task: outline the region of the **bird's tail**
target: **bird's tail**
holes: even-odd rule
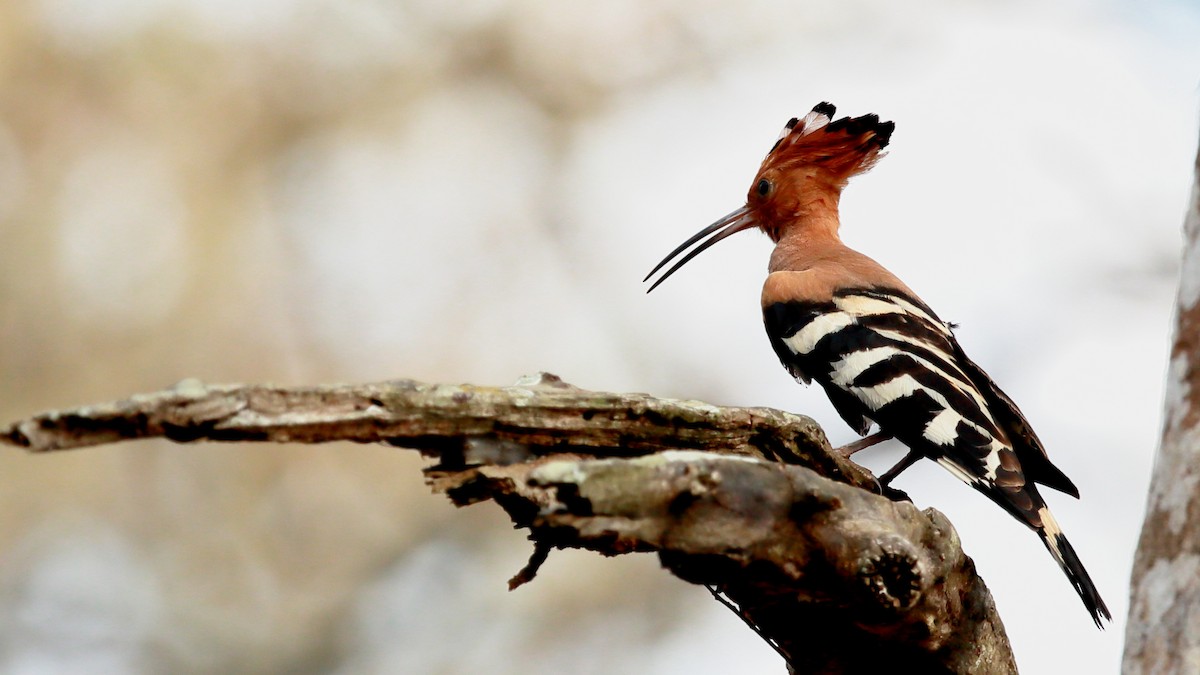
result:
[[[1102,619],[1111,620],[1111,615],[1094,584],[1075,551],[1068,541],[1047,507],[1043,506],[1039,513],[1043,526],[1036,529],[1044,544],[1058,563],[1076,590],[1098,627],[1103,628]]]
[[[804,117],[790,121],[765,162],[787,165],[809,165],[822,170],[832,181],[843,184],[851,177],[869,170],[882,156],[882,149],[887,146],[895,126],[893,122],[881,122],[878,115],[870,114],[854,118],[846,117],[834,120],[836,108],[828,102],[822,102]]]

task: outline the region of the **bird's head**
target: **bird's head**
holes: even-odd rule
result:
[[[695,234],[669,254],[645,277],[644,282],[677,256],[698,242],[703,241],[657,279],[647,292],[651,291],[691,259],[717,242],[742,230],[760,228],[777,243],[788,226],[805,223],[806,217],[818,212],[830,212],[835,215],[841,190],[852,176],[867,171],[880,159],[894,129],[894,122],[881,122],[876,114],[834,120],[835,106],[823,101],[804,117],[791,119],[762,163],[748,192],[746,204]]]

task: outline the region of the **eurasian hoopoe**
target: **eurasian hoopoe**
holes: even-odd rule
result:
[[[879,480],[883,486],[922,456],[934,460],[1036,531],[1072,583],[1097,625],[1112,617],[1089,576],[1036,488],[1035,482],[1079,498],[1077,488],[1049,459],[1040,441],[1016,405],[961,349],[950,328],[901,281],[872,259],[845,246],[838,237],[840,193],[850,178],[873,167],[888,143],[895,123],[881,122],[876,114],[833,120],[835,106],[822,102],[802,119],[791,119],[760,167],[748,195],[747,204],[704,229],[669,254],[646,276],[647,280],[687,248],[713,234],[659,277],[650,291],[703,250],[736,232],[759,227],[776,243],[761,297],[765,324],[772,345],[788,372],[805,384],[814,380],[822,386],[840,416],[862,436],[875,424],[881,432],[847,447],[849,454],[892,436],[907,445],[910,453]]]

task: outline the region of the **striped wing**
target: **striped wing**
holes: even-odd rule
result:
[[[778,356],[794,375],[821,383],[844,419],[861,434],[873,423],[914,449],[942,464],[959,478],[977,488],[1000,487],[1013,507],[1028,517],[1035,504],[1025,490],[1025,477],[1002,422],[995,416],[993,403],[973,379],[979,368],[959,358],[961,353],[950,329],[918,300],[895,292],[865,289],[842,291],[826,303],[779,302],[764,309],[767,327]]]
[[[1078,496],[1073,484],[1048,461],[1043,447],[1014,403],[962,351],[948,326],[916,299],[891,290],[844,290],[825,303],[790,301],[765,306],[764,317],[773,346],[786,367],[799,379],[821,383],[844,419],[862,434],[874,423],[916,451],[935,460],[1035,530],[1076,589],[1098,626],[1111,615],[1087,572],[1030,479]]]
[[[955,341],[954,345],[957,351],[958,363],[970,377],[988,401],[990,409],[1001,427],[1006,433],[1028,479],[1079,499],[1079,490],[1064,473],[1050,462],[1049,457],[1036,434],[1017,406],[982,369],[969,359]]]

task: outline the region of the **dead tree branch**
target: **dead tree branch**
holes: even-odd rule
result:
[[[430,485],[460,505],[493,499],[529,534],[536,547],[529,565],[511,581],[514,586],[530,581],[550,548],[577,547],[612,555],[636,551],[656,551],[665,566],[682,579],[716,588],[798,672],[848,672],[885,667],[919,672],[1014,673],[1016,665],[989,593],[962,550],[953,527],[940,513],[882,497],[873,476],[831,450],[820,428],[810,418],[762,408],[721,408],[698,402],[583,391],[545,374],[505,388],[429,385],[410,381],[300,388],[184,382],[169,390],[105,404],[40,414],[0,430],[0,440],[38,452],[157,436],[177,441],[380,442],[417,449],[437,462],[426,470]]]

